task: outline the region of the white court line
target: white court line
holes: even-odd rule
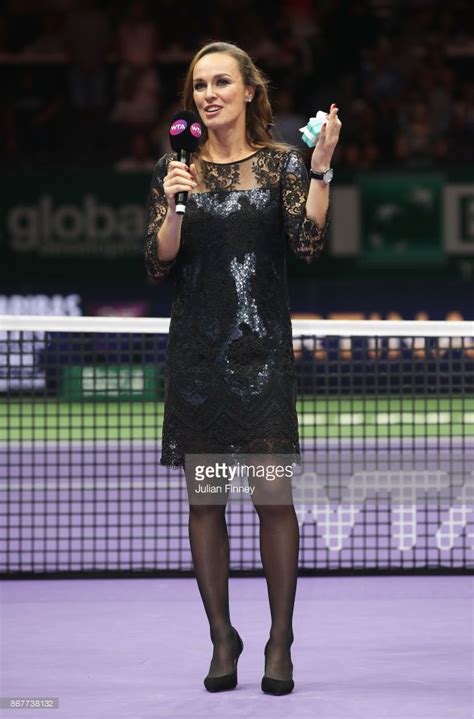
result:
[[[300,421],[301,425],[329,425],[340,424],[344,426],[356,425],[389,424],[448,424],[453,423],[474,424],[474,412],[467,412],[463,413],[442,411],[438,412],[433,411],[427,412],[401,412],[357,413],[344,412],[340,413],[328,411],[329,412],[304,413]]]

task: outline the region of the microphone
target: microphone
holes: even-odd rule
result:
[[[172,119],[169,134],[169,138],[171,147],[177,154],[177,160],[189,165],[191,154],[196,151],[200,141],[202,133],[202,129],[200,119],[194,112],[182,110],[175,113]],[[188,194],[187,190],[176,193],[176,214],[185,214],[185,212]]]

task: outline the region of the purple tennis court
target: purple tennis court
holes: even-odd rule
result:
[[[416,577],[300,577],[298,584],[295,618],[296,649],[293,660],[298,683],[293,694],[285,697],[264,696],[259,688],[263,667],[263,649],[269,617],[264,578],[235,578],[230,581],[232,620],[242,636],[245,647],[239,662],[239,683],[236,691],[210,695],[201,684],[210,656],[210,643],[194,578],[165,579],[13,581],[3,584],[3,643],[4,667],[2,691],[5,696],[58,697],[59,707],[51,714],[59,719],[115,717],[145,719],[190,719],[211,714],[228,717],[316,717],[320,719],[378,719],[470,719],[473,715],[473,577]],[[4,717],[15,715],[14,710],[3,710]],[[27,711],[37,717],[41,712]]]

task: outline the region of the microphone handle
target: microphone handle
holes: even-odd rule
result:
[[[181,191],[176,194],[175,202],[177,214],[184,214],[186,209],[186,205],[188,197],[188,191]],[[189,165],[190,159],[190,153],[186,150],[182,149],[177,152],[177,161],[181,162],[185,164]]]

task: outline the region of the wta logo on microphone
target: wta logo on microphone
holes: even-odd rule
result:
[[[197,138],[201,138],[202,133],[201,124],[196,122],[191,125],[190,130],[191,134],[195,137]]]
[[[174,136],[178,135],[185,131],[187,127],[187,122],[183,119],[179,119],[174,121],[170,128],[170,134]],[[197,137],[194,132],[192,134]],[[192,131],[192,125],[191,130]]]

